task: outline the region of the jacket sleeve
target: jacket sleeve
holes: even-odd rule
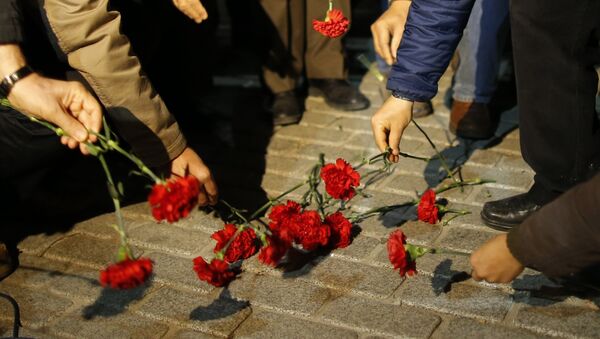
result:
[[[600,263],[600,174],[597,174],[594,178],[571,189],[552,202],[545,206],[520,225],[512,229],[508,234],[508,246],[513,255],[524,265],[538,270],[550,277],[565,277],[572,274],[578,273],[586,268]]]
[[[69,64],[85,78],[107,110],[108,116],[114,127],[132,147],[135,153],[149,166],[162,166],[182,153],[186,145],[186,141],[176,121],[152,86],[148,78],[143,74],[139,60],[132,52],[129,41],[120,31],[121,18],[118,12],[107,10],[108,0],[45,0],[44,6],[50,28],[55,35],[60,48],[67,56]]]
[[[438,81],[448,66],[468,21],[474,0],[413,0],[411,5],[404,32],[397,54],[397,61],[392,67],[387,86],[395,95],[415,101],[427,101],[436,95]]]
[[[21,14],[17,5],[17,0],[0,0],[0,44],[13,43],[17,43],[22,42],[23,37],[22,26],[22,21]]]

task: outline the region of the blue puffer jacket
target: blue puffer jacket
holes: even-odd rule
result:
[[[437,84],[441,76],[446,69],[459,42],[464,29],[467,24],[472,7],[475,0],[413,0],[411,6],[404,33],[400,46],[397,52],[397,62],[393,65],[386,88],[393,91],[394,95],[417,101],[427,101],[437,94]]]

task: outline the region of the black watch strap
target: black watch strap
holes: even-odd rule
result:
[[[25,66],[10,74],[5,77],[0,84],[0,95],[6,98],[16,83],[20,80],[33,73],[33,69],[29,66]]]

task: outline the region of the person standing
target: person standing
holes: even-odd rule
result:
[[[263,67],[264,82],[273,94],[272,110],[275,125],[284,125],[296,123],[301,119],[302,108],[297,90],[301,76],[305,73],[310,85],[310,94],[323,97],[328,105],[336,109],[351,111],[364,109],[369,106],[369,100],[347,81],[347,71],[343,46],[341,38],[328,38],[313,30],[312,19],[323,20],[328,8],[328,2],[324,0],[260,0],[261,4],[272,25],[270,35],[273,39],[270,44],[267,59]],[[334,5],[350,18],[350,0],[336,0]]]

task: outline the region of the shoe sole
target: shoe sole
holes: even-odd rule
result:
[[[492,138],[494,136],[494,132],[482,133],[466,133],[463,131],[458,131],[456,127],[451,124],[449,126],[449,131],[458,137],[466,139],[484,140]]]
[[[337,110],[348,111],[357,111],[364,110],[370,107],[370,102],[365,105],[358,106],[357,104],[356,106],[350,105],[344,105],[336,104],[328,102],[326,97],[324,93],[320,89],[312,87],[310,87],[309,90],[309,96],[320,98],[323,98],[328,106]]]
[[[482,211],[480,214],[481,219],[483,220],[485,225],[495,230],[506,232],[510,231],[513,227],[517,226],[518,224],[503,223],[493,220],[489,219]]]

